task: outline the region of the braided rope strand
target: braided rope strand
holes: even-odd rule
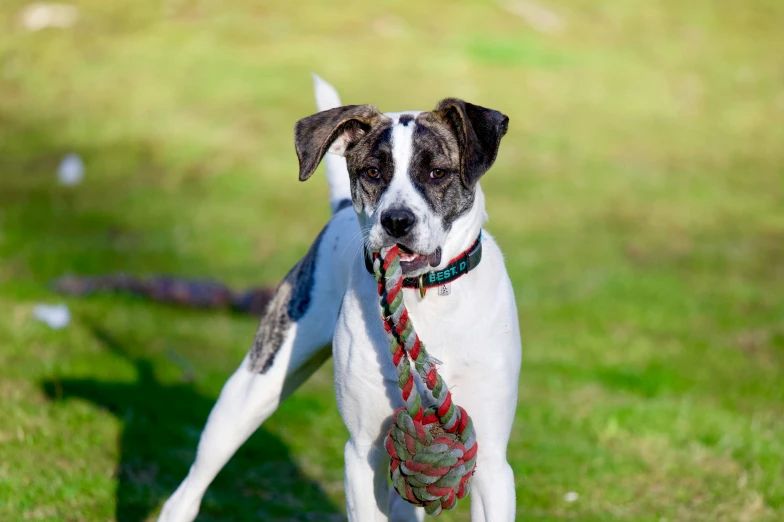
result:
[[[438,516],[445,509],[451,509],[470,492],[469,482],[475,468],[478,447],[472,421],[464,409],[454,404],[449,390],[436,368],[435,360],[430,357],[414,329],[403,300],[403,277],[398,248],[396,244],[384,253],[375,253],[373,266],[377,282],[383,321],[390,343],[390,350],[398,379],[398,383],[405,406],[397,409],[384,445],[391,458],[391,476],[393,485],[402,498],[411,503],[423,507],[429,515]],[[424,409],[411,368],[412,361],[415,370],[431,395],[434,406]]]

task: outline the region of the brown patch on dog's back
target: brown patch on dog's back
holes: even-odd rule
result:
[[[272,365],[275,357],[286,337],[292,324],[301,319],[308,311],[311,301],[318,248],[324,233],[324,228],[311,246],[307,253],[289,272],[277,288],[262,317],[254,341],[254,345],[250,353],[250,370],[264,374]]]

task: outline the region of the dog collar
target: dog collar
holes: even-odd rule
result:
[[[480,233],[476,240],[468,249],[452,260],[449,263],[446,267],[440,270],[428,272],[415,277],[407,277],[403,278],[403,287],[408,288],[419,288],[421,297],[424,297],[427,289],[449,283],[466,274],[478,266],[482,257],[482,238]],[[374,274],[373,261],[365,250],[365,265],[368,272]]]

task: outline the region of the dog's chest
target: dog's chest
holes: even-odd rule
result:
[[[415,331],[431,356],[438,360],[441,373],[445,378],[456,377],[465,372],[474,364],[480,364],[484,356],[478,348],[487,342],[482,342],[493,322],[494,307],[485,302],[483,297],[467,293],[467,289],[455,284],[450,295],[438,295],[435,288],[428,291],[424,299],[419,296],[418,290],[404,289],[404,299]],[[372,366],[378,369],[386,380],[396,381],[397,377],[389,347],[389,338],[384,330],[379,308],[378,297],[374,292],[360,292],[359,295],[349,295],[344,303],[343,317],[346,321],[339,322],[334,345],[335,360],[351,359],[350,367],[355,368],[359,360],[364,360],[364,367]]]
[[[424,299],[419,297],[418,290],[405,291],[405,298],[410,317],[413,322],[415,330],[431,355],[445,364],[464,364],[470,361],[472,351],[464,349],[467,343],[471,343],[476,331],[476,322],[478,315],[471,302],[471,296],[458,292],[440,296],[437,292],[438,288],[434,288],[428,291]]]

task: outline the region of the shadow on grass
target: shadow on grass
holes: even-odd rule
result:
[[[110,411],[125,423],[119,441],[120,460],[117,467],[116,518],[122,522],[150,520],[159,506],[173,491],[185,476],[194,457],[200,431],[216,398],[204,395],[191,383],[164,384],[156,379],[150,360],[132,357],[119,341],[100,328],[93,327],[94,334],[110,351],[131,361],[137,372],[137,380],[133,382],[118,382],[89,379],[48,380],[42,384],[46,394],[54,400],[84,399]],[[275,436],[261,429],[245,444],[219,475],[205,496],[199,520],[286,520],[319,521],[344,520],[344,516],[329,500],[321,488],[301,473],[283,442]]]
[[[157,141],[115,141],[100,134],[73,136],[62,130],[69,128],[69,114],[17,112],[0,107],[0,204],[3,239],[0,243],[0,284],[11,280],[15,284],[3,286],[23,299],[40,299],[42,285],[64,274],[138,273],[215,274],[216,259],[182,246],[175,224],[186,223],[193,205],[207,197],[199,162],[175,167],[167,158],[167,144]],[[51,400],[84,400],[113,413],[124,425],[117,441],[119,459],[116,466],[116,519],[122,522],[152,520],[163,502],[184,479],[195,456],[199,436],[217,396],[205,393],[195,384],[187,382],[160,382],[153,371],[154,360],[134,355],[127,341],[92,323],[92,334],[108,351],[128,361],[136,369],[135,381],[94,378],[76,379],[54,377],[40,384]],[[324,521],[345,519],[340,508],[332,504],[320,487],[301,472],[282,440],[262,428],[243,445],[208,490],[201,508],[200,521],[255,520]],[[61,187],[53,175],[62,156],[75,149],[88,165],[85,181],[77,187]],[[165,196],[176,189],[176,197]]]

